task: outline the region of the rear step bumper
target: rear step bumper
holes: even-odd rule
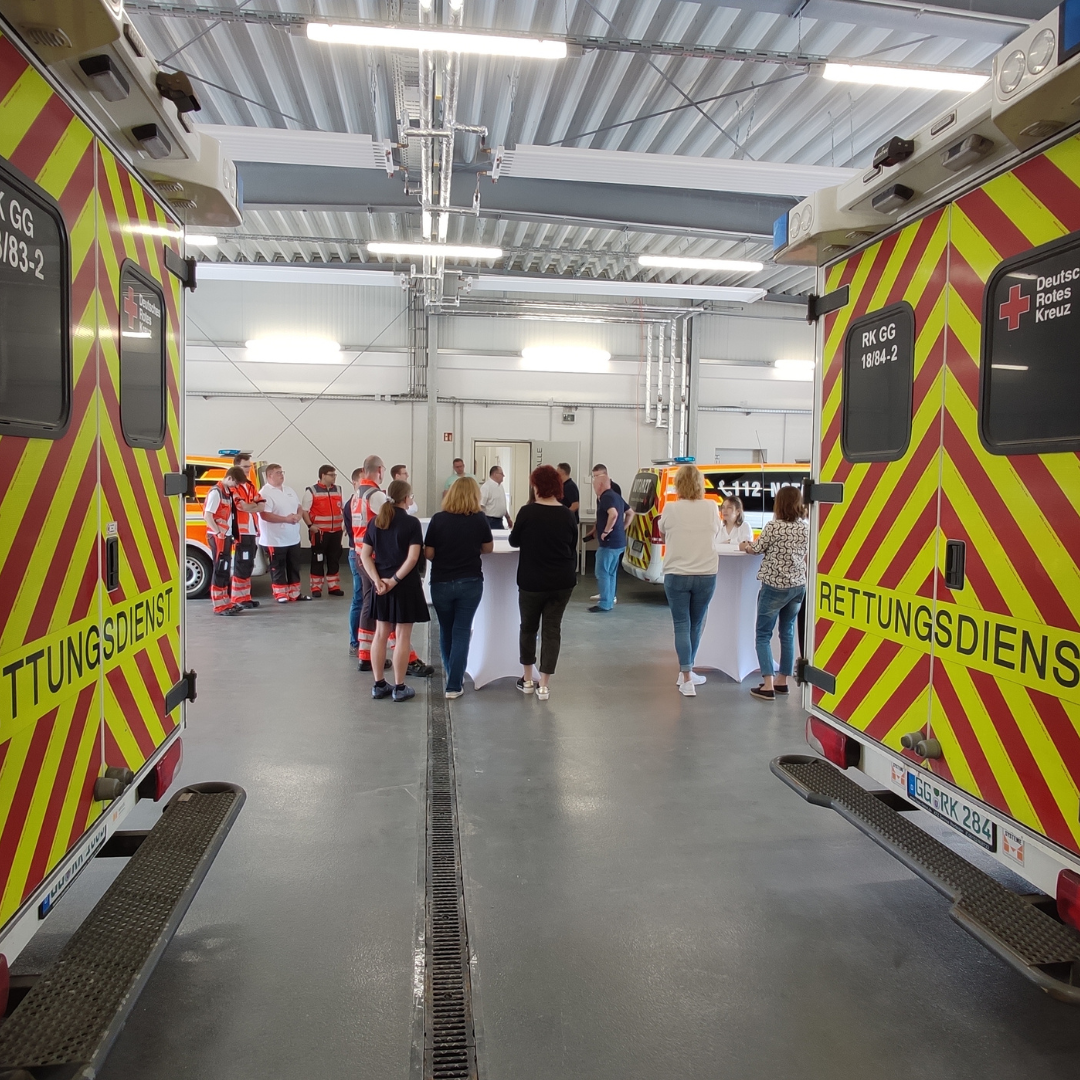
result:
[[[10,1070],[18,1076],[54,1080],[94,1077],[124,1025],[139,994],[180,923],[247,797],[241,787],[223,782],[187,786],[171,798],[158,821],[97,905],[63,948],[52,967],[39,978],[8,1019],[0,1025],[0,1077]]]
[[[1080,1005],[1080,934],[1009,890],[843,774],[837,767],[817,757],[787,754],[771,761],[771,771],[811,804],[830,807],[951,901],[951,917],[978,941],[1050,995],[1069,1004]]]

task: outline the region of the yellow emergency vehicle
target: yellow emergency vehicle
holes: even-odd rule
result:
[[[1056,997],[1080,1004],[1080,456],[1080,0],[1069,0],[1006,46],[995,59],[991,82],[910,137],[898,135],[879,148],[872,167],[846,184],[808,199],[777,224],[776,258],[821,267],[809,310],[818,332],[816,435],[811,501],[810,655],[801,668],[809,743],[827,760],[797,755],[776,759],[772,770],[812,803],[832,806],[951,900],[953,918],[1008,963]],[[937,817],[1031,884],[1036,897],[1020,897],[917,826],[915,809]]]
[[[184,222],[137,170],[143,117],[182,166],[188,153],[166,136],[181,116],[155,85],[151,62],[134,48],[122,4],[93,0],[76,3],[0,0],[0,1015],[0,1075],[95,1076],[149,972],[170,938],[243,802],[243,791],[230,784],[198,784],[177,792],[154,830],[117,833],[136,800],[162,798],[180,768],[186,703],[195,696],[195,674],[184,667],[181,501],[193,478],[183,467],[183,286],[194,287],[194,263],[184,259]],[[7,969],[83,869],[99,856],[129,857],[128,864],[48,972],[12,988]]]
[[[639,579],[653,583],[663,583],[665,543],[659,529],[659,519],[667,502],[678,499],[673,480],[680,464],[659,463],[638,470],[626,499],[635,513],[627,532],[627,545],[622,562],[623,569]],[[719,502],[730,496],[737,496],[743,503],[745,521],[757,532],[772,517],[775,496],[780,487],[790,485],[801,487],[810,474],[806,464],[737,464],[697,464],[703,476],[706,498]]]

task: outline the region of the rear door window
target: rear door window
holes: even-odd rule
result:
[[[632,484],[628,500],[630,507],[638,514],[648,513],[656,504],[658,475],[654,472],[644,470],[637,473]]]
[[[67,231],[59,207],[42,189],[0,159],[0,434],[55,439],[63,435],[69,423],[71,390],[70,261]]]
[[[132,262],[125,262],[120,277],[120,410],[121,426],[125,440],[129,446],[155,450],[164,447],[166,419],[165,301],[161,288]]]

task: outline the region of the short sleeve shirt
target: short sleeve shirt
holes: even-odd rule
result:
[[[600,547],[616,549],[626,548],[626,537],[623,516],[629,506],[618,492],[610,488],[599,496],[597,501],[596,522],[596,536]],[[614,508],[617,512],[615,523],[607,538],[603,539],[602,534],[606,528],[609,508]]]
[[[375,564],[381,577],[391,577],[407,558],[411,545],[423,545],[423,531],[418,519],[411,517],[402,507],[396,507],[394,517],[387,529],[379,529],[374,519],[369,523],[365,537],[365,544],[372,547]]]
[[[284,547],[300,544],[300,522],[294,524],[275,522],[268,522],[260,513],[259,534],[260,543],[266,547]],[[288,516],[299,512],[300,500],[295,491],[287,486],[276,488],[267,483],[259,493],[266,502],[261,511],[272,513],[279,516]]]
[[[431,582],[439,582],[483,578],[481,545],[492,542],[491,528],[484,513],[468,514],[457,514],[441,511],[433,515],[427,529],[425,545],[435,550],[431,563]]]

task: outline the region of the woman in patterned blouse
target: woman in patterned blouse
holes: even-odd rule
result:
[[[777,694],[788,695],[787,679],[794,671],[794,634],[796,618],[805,598],[809,539],[809,529],[800,490],[792,485],[780,488],[775,498],[773,519],[766,524],[756,542],[743,542],[739,547],[745,552],[765,555],[757,576],[762,583],[758,599],[758,613],[756,627],[756,647],[763,683],[749,692],[758,699],[773,701]],[[771,641],[778,619],[781,651],[780,670],[775,677]]]

